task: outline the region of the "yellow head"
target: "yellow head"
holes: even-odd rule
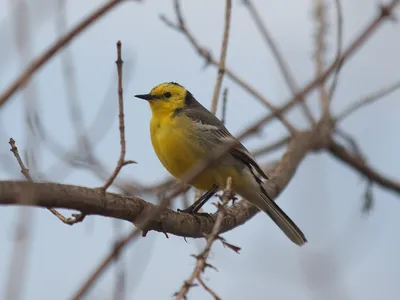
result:
[[[135,95],[135,97],[148,101],[150,105],[153,114],[169,114],[174,112],[178,109],[184,108],[186,106],[190,104],[190,100],[192,99],[192,95],[182,86],[177,83],[173,82],[167,83],[162,83],[156,86],[151,90],[149,94]]]

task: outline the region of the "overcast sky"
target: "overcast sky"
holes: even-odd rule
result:
[[[397,299],[400,292],[400,237],[396,229],[400,227],[400,201],[392,194],[374,186],[373,210],[367,215],[361,213],[365,183],[358,174],[325,153],[312,153],[302,163],[295,177],[279,198],[279,204],[305,233],[310,243],[300,249],[292,244],[265,215],[259,214],[244,225],[223,235],[230,242],[243,248],[239,255],[215,243],[210,261],[219,271],[207,270],[203,277],[222,299],[364,299]],[[216,77],[216,69],[205,64],[182,35],[165,26],[159,19],[161,13],[174,20],[172,1],[149,1],[138,3],[131,1],[120,5],[72,42],[68,50],[73,59],[78,94],[76,98],[82,108],[85,126],[96,143],[95,153],[111,172],[119,156],[119,137],[117,120],[116,57],[116,40],[122,40],[125,81],[124,87],[127,140],[127,159],[134,159],[138,164],[125,167],[120,176],[125,179],[146,184],[156,183],[168,176],[152,150],[149,135],[150,110],[147,104],[134,98],[134,94],[146,93],[155,85],[164,81],[177,81],[189,89],[200,102],[209,107]],[[89,217],[82,223],[71,227],[63,224],[44,209],[27,209],[30,219],[26,276],[22,286],[22,299],[68,299],[112,247],[117,228],[129,233],[132,224],[101,217]],[[51,137],[66,150],[74,146],[75,135],[68,116],[68,94],[63,77],[61,56],[57,56],[38,72],[28,90],[13,97],[0,111],[0,150],[1,158],[0,179],[5,180],[21,178],[17,164],[9,150],[8,139],[13,136],[22,152],[38,143],[28,137],[25,115],[25,100],[38,109],[38,117]],[[127,299],[170,299],[193,270],[195,261],[190,255],[200,251],[204,241],[179,238],[150,232],[146,238],[140,238],[125,251],[121,261],[126,271]],[[343,68],[333,103],[333,112],[337,113],[350,103],[399,79],[400,27],[395,23],[386,23]],[[234,0],[227,65],[269,98],[276,105],[283,104],[290,96],[274,59],[259,33],[242,1]],[[16,44],[15,22],[10,7],[12,1],[0,0],[0,92],[14,79],[28,61],[48,47],[61,32],[57,28],[57,0],[20,0],[29,3],[29,12],[23,20],[29,27],[21,61]],[[254,2],[286,58],[299,84],[307,83],[313,76],[314,22],[312,15],[312,1],[259,1]],[[399,93],[395,93],[347,118],[340,128],[355,136],[370,163],[383,173],[400,179],[398,154],[400,150],[398,135],[400,106]],[[183,10],[189,27],[201,43],[214,54],[219,55],[223,27],[224,1],[184,1]],[[90,172],[83,170],[65,171],[68,167],[46,146],[38,142],[40,152],[36,153],[37,167],[29,165],[33,174],[52,181],[94,187],[104,184]],[[265,107],[226,77],[222,85],[229,88],[227,126],[234,135],[266,112]],[[22,210],[12,207],[0,207],[0,298],[5,294],[14,242],[15,228]],[[377,14],[378,0],[343,0],[344,36],[345,46]],[[113,299],[116,270],[114,265],[91,291],[89,299]],[[97,1],[68,1],[66,12],[68,29],[95,8]],[[275,120],[257,136],[244,141],[249,150],[276,139],[286,132]],[[334,1],[327,1],[329,10],[329,29],[328,56],[331,61],[335,51]],[[203,288],[191,288],[189,299],[207,299],[211,298]],[[289,114],[290,120],[301,126],[307,125],[300,110]],[[314,112],[318,114],[318,103],[314,93],[309,99]],[[258,160],[264,162],[281,157],[280,152]],[[102,109],[107,112],[100,120],[95,117]],[[211,205],[206,210],[215,211]]]

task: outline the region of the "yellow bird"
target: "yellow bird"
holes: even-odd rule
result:
[[[232,189],[241,196],[266,213],[287,236],[293,242],[298,245],[302,245],[307,241],[304,234],[295,224],[268,195],[263,185],[268,178],[245,147],[233,137],[221,121],[213,114],[199,103],[188,90],[179,84],[174,82],[158,84],[147,94],[134,96],[148,101],[152,111],[152,117],[150,123],[151,140],[154,149],[163,166],[175,177],[180,179],[208,155],[210,151],[223,147],[225,142],[235,140],[237,144],[216,162],[209,166],[189,184],[200,190],[207,191],[202,198],[183,212],[196,213],[200,207],[220,189],[225,187],[228,178],[232,177]]]

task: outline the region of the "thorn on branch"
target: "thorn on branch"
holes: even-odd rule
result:
[[[206,268],[210,268],[218,272],[220,271],[216,268],[216,267],[209,263],[205,263],[205,265],[203,271],[203,273]]]
[[[218,236],[218,238],[221,242],[223,245],[223,246],[227,247],[233,251],[238,254],[240,254],[241,247],[239,247],[227,242],[226,239],[221,236]]]
[[[206,245],[204,249],[200,254],[196,255],[192,255],[196,260],[196,266],[189,278],[182,286],[176,296],[177,299],[184,299],[189,291],[189,287],[185,284],[188,283],[192,284],[196,278],[208,292],[217,297],[213,291],[203,284],[201,279],[200,274],[204,272],[205,268],[208,267],[216,268],[207,262],[207,258],[209,257],[211,250],[212,245],[216,239],[227,242],[223,238],[219,236],[219,232],[226,212],[225,211],[224,207],[229,201],[232,196],[231,188],[232,186],[232,178],[228,177],[225,190],[221,198],[223,203],[221,204],[217,203],[218,209],[217,216],[214,225],[210,234],[205,236],[207,241]],[[239,251],[241,248],[228,244],[230,248]]]
[[[137,162],[133,160],[125,160],[122,164],[122,166],[125,166],[131,164],[137,164]]]
[[[62,221],[66,224],[71,226],[77,223],[79,223],[83,221],[85,219],[86,215],[87,214],[81,213],[75,213],[77,214],[72,214],[72,217],[70,218],[66,218],[61,215],[57,217],[61,218],[59,219]],[[62,216],[65,220],[61,219]]]
[[[168,233],[164,231],[163,232],[163,233],[168,240],[169,238]]]

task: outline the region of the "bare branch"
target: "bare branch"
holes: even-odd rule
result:
[[[77,85],[77,81],[74,63],[74,59],[69,47],[65,47],[64,51],[60,55],[62,73],[64,81],[66,95],[70,120],[76,136],[78,147],[82,149],[82,152],[89,153],[92,147],[89,137],[84,124]],[[65,33],[67,26],[66,6],[67,0],[57,0],[56,10],[57,16],[55,19],[56,27],[58,31],[58,35],[61,36]]]
[[[115,258],[119,256],[122,249],[130,242],[139,235],[140,231],[141,230],[135,229],[128,235],[124,238],[117,242],[110,253],[102,260],[100,265],[97,268],[88,278],[74,295],[71,299],[74,300],[80,300],[87,293],[94,283],[100,276],[108,267]]]
[[[163,15],[159,18],[169,27],[181,33],[188,39],[191,44],[195,49],[199,55],[205,58],[207,63],[217,66],[219,65],[219,62],[205,49],[201,46],[188,29],[184,21],[181,9],[179,0],[175,0],[175,12],[177,17],[178,23],[177,25],[170,21]],[[282,123],[288,130],[291,133],[295,133],[296,129],[288,122],[272,103],[265,98],[262,94],[243,80],[236,74],[228,68],[225,67],[225,74],[247,91],[273,112],[275,117],[279,119]]]
[[[33,220],[33,216],[27,208],[24,207],[19,209],[18,214],[18,222],[15,227],[15,233],[13,249],[11,256],[9,270],[9,274],[7,282],[5,286],[5,299],[20,299],[22,287],[24,286],[29,249],[31,234],[30,236]],[[32,181],[29,171],[25,166],[20,156],[14,140],[11,137],[10,141],[11,151],[17,160],[23,174],[28,181]],[[32,204],[32,199],[28,189],[20,192],[18,202],[26,204]]]
[[[63,162],[73,167],[89,169],[92,173],[102,181],[106,181],[109,177],[109,173],[107,169],[96,156],[93,152],[93,147],[105,137],[107,132],[112,128],[112,122],[117,113],[112,113],[118,110],[118,106],[115,106],[108,100],[114,97],[115,81],[114,77],[101,103],[102,103],[93,121],[88,127],[85,132],[81,132],[81,139],[79,136],[72,149],[66,150],[47,132],[45,127],[41,124],[40,120],[36,123],[39,136],[43,142],[43,145]],[[62,163],[57,162],[46,170],[46,174],[50,173],[49,177],[53,178],[56,176],[59,181],[68,174],[71,168],[67,169]],[[125,87],[131,82],[130,78],[133,70],[132,63],[132,59],[128,60],[124,60],[124,65],[127,66],[124,71],[123,83]],[[114,180],[114,186],[121,186],[124,184],[119,184],[118,180]],[[126,193],[126,184],[124,190]],[[88,138],[87,142],[84,137]]]
[[[335,0],[334,3],[335,3],[337,20],[336,19],[337,27],[337,31],[336,54],[335,61],[339,61],[341,55],[343,40],[343,24],[344,22],[343,17],[342,6],[340,0]],[[337,67],[335,72],[333,76],[332,84],[329,90],[329,101],[332,101],[338,82],[340,70],[341,70],[342,64],[339,64]]]
[[[349,105],[337,116],[335,117],[335,121],[338,122],[342,121],[349,116],[359,109],[363,107],[373,103],[382,98],[389,95],[394,92],[400,89],[400,81],[397,81],[371,94],[369,94],[356,102]]]
[[[231,4],[232,6],[231,0],[226,0],[225,22],[223,38],[222,42],[220,58],[218,67],[218,71],[216,83],[214,89],[211,107],[211,112],[215,114],[216,112],[219,96],[220,91],[225,70],[225,64],[227,52],[228,45],[229,33],[231,14]]]
[[[224,125],[226,121],[226,114],[228,95],[228,90],[229,89],[225,88],[223,94],[222,112],[221,118],[221,121]]]
[[[193,237],[201,237],[210,233],[215,221],[216,215],[212,214],[208,216],[186,214],[163,209],[167,206],[167,202],[178,194],[176,190],[167,198],[163,200],[158,207],[137,197],[129,197],[107,192],[104,196],[98,189],[92,189],[70,185],[65,185],[53,183],[33,183],[13,181],[0,181],[0,204],[18,204],[18,195],[21,190],[27,188],[31,189],[31,195],[35,201],[35,205],[45,207],[49,206],[77,210],[89,215],[99,215],[131,221],[139,227],[148,231],[152,230],[169,233],[180,236]],[[319,132],[305,133],[297,135],[292,139],[283,158],[277,165],[265,187],[271,198],[275,199],[291,179],[298,165],[309,150],[319,143],[321,137]],[[227,213],[222,223],[221,232],[225,232],[244,223],[257,213],[259,210],[246,201],[240,201],[231,207],[226,208]],[[155,217],[145,225],[141,220],[150,219]],[[107,203],[106,208],[103,203],[103,199]]]
[[[381,6],[379,14],[367,25],[365,29],[361,31],[361,34],[354,39],[350,44],[342,53],[341,57],[330,65],[322,75],[314,79],[309,83],[299,92],[292,98],[288,101],[279,109],[275,112],[271,113],[271,115],[264,117],[261,121],[266,123],[274,118],[276,113],[282,114],[284,112],[295,106],[303,97],[316,87],[323,83],[332,73],[348,59],[371,37],[375,30],[377,30],[384,20],[391,19],[392,17],[392,12],[397,5],[399,4],[400,0],[393,0],[385,6]]]
[[[117,5],[124,2],[124,0],[110,0],[96,10],[81,22],[74,27],[70,32],[62,37],[56,42],[46,51],[31,63],[19,76],[0,96],[0,107],[17,91],[22,87],[29,81],[33,74],[37,71],[51,58],[60,50],[65,46],[85,29],[92,24],[98,19],[108,12]]]
[[[130,160],[125,160],[126,150],[125,130],[124,117],[123,91],[122,80],[122,67],[123,63],[121,55],[121,41],[117,41],[117,60],[116,62],[118,74],[118,94],[119,116],[119,121],[120,143],[120,155],[118,160],[117,165],[113,173],[110,177],[105,183],[102,188],[103,191],[106,191],[113,182],[118,175],[121,170],[123,166],[130,164],[135,163],[134,161]]]
[[[387,5],[381,6],[378,16],[373,19],[360,34],[350,44],[342,53],[341,57],[330,65],[323,74],[306,85],[302,90],[298,92],[284,105],[277,109],[272,109],[271,114],[258,121],[256,124],[261,123],[265,124],[276,117],[282,119],[282,114],[293,107],[305,97],[309,92],[322,83],[340,66],[359,49],[381,24],[385,20],[391,18],[393,9],[398,5],[400,0],[392,0]],[[168,26],[184,34],[188,39],[199,55],[203,57],[211,64],[215,66],[219,63],[211,56],[209,52],[202,48],[199,44],[193,37],[184,25],[182,16],[180,12],[179,2],[175,0],[176,6],[177,17],[180,23],[176,25],[169,21],[165,16],[161,16],[161,20]],[[262,94],[232,71],[226,67],[225,71],[226,75],[252,95],[266,105],[270,107],[271,105],[268,101]]]
[[[263,21],[258,11],[255,7],[251,0],[242,0],[248,9],[256,25],[263,37],[267,44],[270,48],[282,73],[282,74],[287,85],[294,95],[298,89],[296,81],[292,73],[288,64],[281,53],[279,49],[277,44],[266,26]],[[300,105],[302,109],[304,114],[308,120],[310,124],[315,125],[315,120],[308,106],[304,99],[300,101]]]
[[[212,295],[215,300],[221,300],[221,298],[210,288],[206,285],[204,281],[201,277],[200,275],[197,279],[201,285],[202,285],[204,289]]]
[[[222,222],[226,213],[225,207],[234,195],[231,190],[232,180],[229,176],[227,183],[226,188],[222,197],[221,198],[222,202],[219,206],[216,219],[210,235],[206,239],[206,245],[204,249],[200,254],[196,256],[196,266],[192,273],[187,280],[184,281],[184,283],[178,293],[175,295],[177,300],[180,299],[186,299],[187,294],[189,290],[193,285],[196,278],[201,278],[201,274],[209,264],[207,262],[208,257],[211,251],[212,245],[219,235]],[[211,295],[216,295],[207,286],[206,290],[211,291]]]
[[[21,172],[28,181],[33,182],[33,180],[29,173],[29,171],[25,166],[19,154],[19,152],[14,139],[12,138],[10,138],[9,143],[11,147],[10,151],[13,153],[21,169]]]
[[[315,7],[314,10],[314,14],[317,25],[316,39],[315,43],[316,43],[315,61],[316,69],[316,77],[321,76],[325,67],[325,58],[326,48],[325,37],[327,33],[326,9],[324,0],[315,0],[314,3]],[[321,104],[322,112],[323,117],[329,115],[329,96],[323,82],[321,82],[318,89],[319,91],[319,99]]]
[[[10,151],[14,154],[14,155],[21,169],[21,172],[24,176],[29,182],[33,182],[33,180],[31,176],[30,175],[29,171],[25,166],[19,154],[19,152],[14,139],[12,138],[11,137],[9,143],[11,147]],[[55,209],[54,208],[48,207],[47,209],[60,220],[64,223],[70,225],[71,221],[71,219],[65,217],[61,214]],[[33,203],[25,203],[28,204],[28,205]]]

